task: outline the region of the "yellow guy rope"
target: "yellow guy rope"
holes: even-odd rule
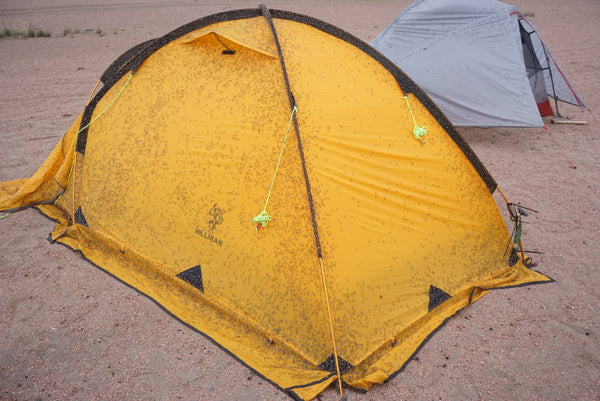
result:
[[[419,127],[414,116],[412,109],[409,102],[409,98],[407,94],[404,97],[412,119],[414,124],[413,133],[414,137],[422,143],[425,144],[425,140],[421,138],[427,134],[427,127],[423,126],[424,127]]]
[[[94,93],[101,81],[99,80],[98,80],[94,87],[86,104],[87,106],[91,100]],[[54,205],[56,205],[59,200],[61,199],[62,195],[62,194],[54,201]],[[0,220],[8,216],[10,212],[6,212],[5,216],[0,216]],[[72,168],[74,167],[71,167],[71,169],[67,183],[68,186],[68,184],[71,176]],[[75,161],[75,156],[72,161],[72,166],[74,165]],[[76,134],[78,135],[83,129],[82,129]],[[76,153],[77,152],[74,152],[74,157]],[[75,144],[77,141],[77,136],[76,139]]]
[[[267,225],[272,218],[266,211],[267,207],[274,185],[284,150],[293,119],[294,116],[297,111],[297,107],[295,105],[291,112],[291,113],[287,128],[281,148],[278,160],[266,201],[262,212],[251,220],[259,224],[254,228],[257,230]]]
[[[84,127],[79,130],[76,134],[74,149],[77,143],[79,133],[86,129],[111,107],[117,99],[121,94],[129,82],[134,72],[131,72],[127,80],[119,92],[109,105],[97,116]],[[65,190],[69,183],[74,172],[74,167],[76,163],[76,157],[77,151],[74,150],[72,162],[68,177],[67,182],[65,186]],[[99,79],[94,87],[86,104],[86,107],[90,102],[94,93],[101,81]],[[56,199],[53,204],[57,205],[61,198],[64,193],[64,191]],[[10,212],[7,212],[4,216],[0,216],[0,220],[8,216]],[[74,212],[74,195],[73,197],[73,214]]]
[[[70,182],[73,175],[73,181],[75,180],[74,175],[74,167],[76,163],[77,151],[74,149],[76,148],[79,134],[86,129],[99,118],[114,104],[130,81],[133,75],[131,71],[126,81],[120,90],[108,106],[86,125],[78,130],[76,134],[72,162],[68,177],[67,182],[65,186],[65,190]],[[87,104],[88,105],[91,100],[92,96],[100,82],[99,80],[94,87],[91,94]],[[60,200],[64,192],[53,202],[55,206]],[[73,207],[72,212],[75,213],[74,205],[75,199],[74,190],[73,193]]]
[[[255,231],[266,225],[271,221],[271,217],[266,211],[278,172],[288,136],[294,116],[297,111],[297,106],[294,106],[291,113],[287,128],[281,148],[278,160],[272,181],[263,210],[260,214],[251,220],[259,224],[255,228]],[[325,271],[322,258],[320,256],[319,259],[322,280],[327,309],[329,326],[332,342],[340,395],[343,396],[342,383],[334,331],[333,320],[326,281]]]

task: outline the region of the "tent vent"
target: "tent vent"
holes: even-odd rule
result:
[[[88,227],[89,227],[87,222],[81,209],[81,207],[80,207],[76,210],[75,215],[75,223],[78,224]]]
[[[223,50],[222,53],[224,55],[233,55],[237,52],[234,50]]]
[[[179,273],[177,277],[187,282],[201,291],[204,292],[202,277],[201,267],[202,266],[198,265]]]
[[[326,360],[319,365],[319,369],[333,373],[337,373],[336,370],[334,355],[330,354]],[[353,365],[342,358],[338,356],[338,362],[341,374],[346,373],[354,367]]]
[[[432,310],[451,297],[448,293],[445,292],[438,288],[431,285],[429,291],[429,303],[428,310],[430,311]]]

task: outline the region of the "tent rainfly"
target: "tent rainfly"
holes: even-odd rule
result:
[[[554,98],[558,115],[558,100],[586,108],[543,41],[535,25],[522,14],[517,7],[494,0],[417,0],[404,9],[370,44],[397,65],[423,89],[455,126],[507,126],[540,127],[544,125],[541,115],[554,115],[549,97]]]
[[[130,50],[109,67],[86,107],[33,177],[0,183],[0,210],[9,212],[33,205],[58,223],[50,238],[80,252],[94,264],[147,295],[184,322],[210,338],[295,399],[311,400],[331,384],[343,393],[343,385],[365,390],[394,376],[428,338],[449,317],[493,289],[552,281],[529,267],[519,237],[510,234],[494,199],[495,181],[446,118],[418,86],[372,47],[338,28],[310,17],[264,7],[231,11],[202,18]],[[511,206],[516,231],[520,233],[518,209]]]

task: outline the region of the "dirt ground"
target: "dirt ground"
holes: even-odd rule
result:
[[[428,341],[410,364],[397,377],[365,394],[347,391],[348,400],[600,400],[600,275],[598,271],[600,256],[600,122],[591,114],[570,106],[559,107],[564,116],[586,121],[588,125],[553,125],[546,117],[547,129],[467,128],[459,129],[511,200],[539,211],[528,218],[524,234],[525,248],[536,251],[537,269],[552,277],[556,283],[492,292],[454,317]],[[34,210],[24,210],[0,220],[0,400],[284,400],[289,398],[198,333],[178,321],[146,297],[104,273],[67,248],[46,240],[55,224]],[[127,0],[98,1],[88,0],[4,0],[0,2],[0,28],[19,29],[34,27],[50,32],[52,37],[26,39],[0,38],[0,182],[32,175],[86,104],[93,86],[106,67],[123,52],[142,41],[163,35],[181,25],[214,12],[258,6],[258,2]],[[596,0],[521,0],[515,4],[532,18],[569,79],[592,111],[600,111],[600,2]],[[408,4],[409,0],[295,1],[272,0],[267,6],[302,13],[327,21],[369,42]],[[339,399],[334,387],[320,395],[321,400]]]

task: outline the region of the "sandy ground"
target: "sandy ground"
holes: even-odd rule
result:
[[[598,135],[600,124],[590,113],[565,105],[560,112],[588,125],[552,125],[547,118],[547,129],[498,129],[464,128],[460,130],[511,200],[540,211],[529,217],[524,236],[526,249],[537,251],[538,269],[555,279],[556,283],[493,292],[457,315],[438,331],[399,376],[365,394],[347,391],[348,400],[600,400],[600,277],[598,270],[600,255],[600,142]],[[179,322],[149,299],[112,278],[65,247],[45,240],[55,224],[31,209],[0,219],[0,400],[281,400],[289,397],[260,378],[201,335]],[[32,26],[52,32],[52,38],[0,39],[0,181],[31,176],[83,108],[94,83],[111,61],[135,44],[162,35],[191,20],[223,10],[256,7],[258,3],[246,1],[183,1],[113,0],[107,4],[91,0],[29,1],[1,0],[0,27],[14,29]],[[532,17],[568,77],[591,110],[600,111],[600,2],[596,0],[521,0],[516,5],[524,12],[536,14]],[[369,42],[409,1],[273,1],[267,6],[303,13],[332,23]],[[339,399],[333,387],[319,397],[322,401]]]

